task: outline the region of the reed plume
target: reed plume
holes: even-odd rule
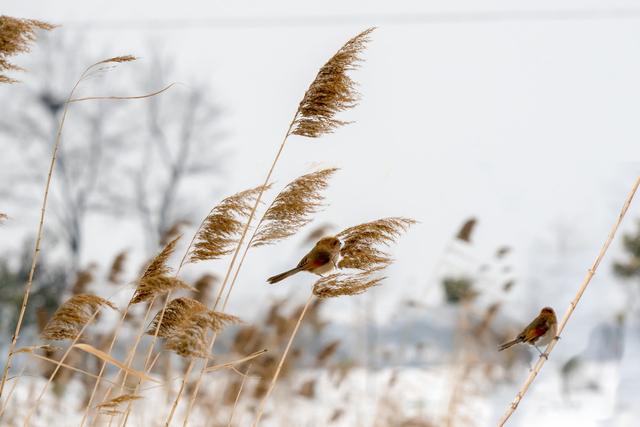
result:
[[[331,132],[340,126],[346,123],[335,118],[337,113],[353,107],[357,104],[358,95],[355,89],[355,83],[347,74],[361,62],[360,53],[364,50],[373,27],[350,39],[319,71],[316,77],[305,93],[284,136],[263,184],[268,184],[290,135],[297,135],[315,138]],[[257,196],[236,246],[226,274],[216,300],[216,306],[225,288],[229,277],[261,199],[264,191],[260,191]],[[200,383],[207,365],[205,363],[195,387],[184,421],[186,425],[198,392]],[[234,277],[237,277],[248,249],[251,245],[247,245]],[[226,296],[223,305],[224,310],[236,279],[234,279]],[[166,423],[169,424],[180,396],[178,395]],[[212,348],[215,341],[215,335],[210,345]]]
[[[288,184],[276,197],[265,213],[259,224],[252,241],[252,246],[261,246],[275,243],[297,233],[303,227],[312,221],[311,216],[323,207],[324,196],[320,193],[328,187],[328,179],[339,169],[335,168],[329,168],[301,176]]]
[[[193,288],[185,282],[178,278],[170,276],[151,276],[153,277],[144,278],[139,281],[135,292],[129,304],[136,304],[150,300],[160,295],[179,289],[193,290]]]
[[[171,268],[166,263],[175,250],[177,243],[181,236],[177,236],[163,247],[163,248],[149,264],[143,273],[141,279],[143,280],[150,277],[167,275],[171,272]]]
[[[181,297],[170,301],[165,310],[163,316],[161,312],[156,314],[149,329],[146,333],[150,335],[156,335],[166,339],[166,348],[186,357],[206,357],[207,341],[206,333],[210,329],[217,333],[221,331],[228,324],[238,323],[241,319],[228,314],[211,310],[197,300],[185,297]],[[162,323],[159,323],[162,315]]]
[[[7,214],[0,212],[0,224],[7,220],[8,218]]]
[[[94,315],[97,310],[104,306],[117,310],[116,306],[108,300],[94,295],[86,294],[74,295],[58,308],[41,333],[42,339],[53,340],[59,340],[72,339],[76,338],[84,326]]]
[[[267,184],[258,187],[243,191],[228,197],[215,207],[205,219],[195,238],[195,242],[189,256],[189,262],[194,262],[217,259],[223,256],[230,254],[238,243],[239,236],[246,224],[247,218],[250,214],[259,194],[269,189],[271,185]]]
[[[370,288],[379,284],[386,277],[382,276],[375,276],[375,273],[381,270],[382,268],[365,271],[353,274],[335,273],[319,279],[313,286],[313,294],[319,298],[332,298],[342,296],[349,296],[361,294]]]
[[[391,264],[393,260],[388,253],[376,247],[378,244],[387,246],[396,241],[398,237],[417,221],[412,219],[399,217],[389,217],[347,228],[336,235],[343,243],[341,251],[341,259],[337,266],[342,269],[356,269],[364,271],[371,271],[386,267]]]
[[[471,237],[477,223],[477,219],[473,217],[467,220],[462,226],[456,236],[456,239],[469,243],[471,242]]]
[[[41,21],[29,19],[20,19],[2,15],[0,18],[0,83],[15,83],[17,81],[1,73],[8,71],[22,71],[22,68],[10,62],[8,58],[17,54],[29,52],[31,45],[36,39],[38,29],[47,31],[55,28],[55,26]]]
[[[362,60],[360,55],[370,40],[369,36],[375,28],[369,28],[348,41],[319,71],[313,82],[309,87],[300,103],[290,134],[316,138],[333,131],[337,128],[350,122],[341,121],[335,118],[336,114],[356,106],[360,97],[359,93],[355,90],[356,84],[347,73],[357,68]]]

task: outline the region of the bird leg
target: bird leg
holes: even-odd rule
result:
[[[534,346],[539,353],[540,355],[540,357],[544,357],[547,361],[548,359],[548,355],[547,353],[543,353],[538,347],[534,345]]]

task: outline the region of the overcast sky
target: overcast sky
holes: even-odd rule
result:
[[[559,263],[557,274],[568,281],[564,290],[548,289],[537,297],[562,312],[605,237],[638,171],[640,132],[637,119],[640,108],[640,10],[631,10],[635,2],[588,1],[486,2],[341,2],[244,2],[70,1],[60,2],[3,0],[0,14],[37,18],[77,31],[101,55],[133,54],[145,59],[150,41],[161,42],[166,50],[175,54],[181,82],[206,79],[226,111],[224,122],[232,155],[223,186],[204,182],[193,194],[230,194],[262,182],[299,99],[319,68],[346,40],[369,26],[378,26],[361,70],[354,74],[364,98],[358,107],[343,117],[357,122],[317,141],[291,137],[273,178],[281,184],[321,166],[341,167],[327,195],[331,206],[317,218],[341,228],[385,216],[410,216],[421,222],[400,242],[388,285],[377,291],[381,319],[392,312],[398,299],[409,292],[424,294],[428,280],[448,241],[469,215],[481,219],[475,238],[480,256],[488,256],[498,244],[513,245],[516,271],[524,286],[547,280],[535,266],[557,263],[551,250],[562,235],[572,242],[571,260]],[[281,243],[274,262],[273,248],[251,251],[241,282],[231,299],[231,309],[242,313],[247,295],[268,297],[289,293],[288,288],[266,289],[264,278],[296,263],[302,254],[298,240]],[[88,224],[90,236],[85,262],[128,247],[142,247],[142,242],[131,242],[128,225],[95,218]],[[12,237],[35,228],[38,206],[12,219],[2,230]],[[606,262],[593,287],[607,285],[610,267]],[[633,229],[633,217],[640,217],[640,207],[634,204],[624,229]],[[217,200],[202,200],[196,216],[203,216]],[[525,315],[516,307],[514,311],[525,317],[537,310],[528,306]]]

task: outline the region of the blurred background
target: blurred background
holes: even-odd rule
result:
[[[639,170],[637,114],[640,110],[640,8],[632,1],[444,2],[195,2],[30,2],[3,0],[1,14],[45,20],[61,27],[41,36],[30,54],[18,57],[21,84],[0,87],[0,209],[10,217],[0,226],[0,343],[10,342],[28,270],[51,147],[67,93],[86,66],[109,56],[132,54],[141,59],[96,76],[81,87],[81,96],[143,94],[177,82],[166,94],[144,100],[83,103],[71,108],[54,177],[41,260],[21,342],[33,344],[43,324],[67,296],[87,289],[126,305],[137,273],[167,239],[181,232],[189,237],[210,209],[225,196],[261,184],[300,99],[320,66],[349,38],[369,26],[377,26],[360,69],[353,74],[362,95],[361,104],[341,117],[354,123],[318,140],[292,137],[274,174],[276,188],[319,167],[340,167],[326,194],[329,205],[303,233],[277,246],[251,250],[228,310],[248,323],[231,331],[220,347],[244,353],[265,345],[282,346],[315,278],[300,275],[276,287],[266,286],[266,278],[294,265],[311,245],[309,237],[386,216],[409,216],[419,221],[394,248],[395,261],[383,285],[361,296],[330,300],[316,305],[296,344],[297,352],[276,392],[264,426],[493,426],[515,394],[535,359],[535,349],[517,347],[498,354],[496,345],[515,335],[547,304],[561,317],[604,241]],[[640,303],[640,207],[633,204],[618,236],[569,323],[558,346],[509,425],[635,426],[640,422]],[[231,376],[206,387],[197,416],[215,425],[233,402],[239,379]],[[74,410],[86,398],[81,376],[59,377],[59,392],[48,408],[77,426]],[[183,276],[213,295],[227,263],[213,262],[186,267]],[[265,386],[259,378],[273,366],[260,361],[235,423],[246,426]],[[104,315],[93,333],[107,337],[117,316]],[[253,323],[263,328],[260,343],[248,340]],[[28,389],[16,396],[28,400]]]

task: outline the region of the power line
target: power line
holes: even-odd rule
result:
[[[66,27],[81,28],[87,30],[136,29],[164,30],[169,29],[222,28],[244,29],[351,25],[355,24],[366,25],[403,25],[477,23],[571,21],[617,20],[624,19],[640,19],[640,9],[626,8],[614,8],[612,9],[572,9],[550,10],[521,10],[409,13],[371,14],[309,15],[248,17],[220,17],[155,20],[107,20],[71,21],[62,24]]]

